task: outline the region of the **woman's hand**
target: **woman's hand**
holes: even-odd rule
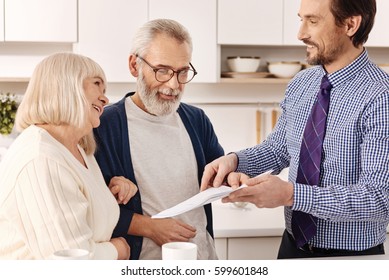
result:
[[[138,190],[138,189],[134,183],[128,179],[122,176],[114,176],[110,181],[109,186],[108,186],[111,192],[115,197],[119,205],[120,204],[127,204],[130,199],[135,195]]]
[[[118,237],[116,238],[112,238],[110,241],[115,247],[118,253],[118,260],[128,260],[130,257],[130,247],[127,242],[123,237]]]

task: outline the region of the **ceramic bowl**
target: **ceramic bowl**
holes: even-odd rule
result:
[[[279,78],[291,78],[295,75],[301,70],[302,66],[301,62],[295,61],[291,61],[289,62],[285,61],[281,61],[279,62],[269,62],[268,64],[268,68],[269,72]]]
[[[230,71],[235,72],[256,72],[260,64],[260,57],[236,56],[238,57],[227,57],[227,64]]]

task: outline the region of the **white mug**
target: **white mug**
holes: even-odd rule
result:
[[[53,259],[58,260],[87,260],[90,258],[90,254],[88,250],[82,249],[67,249],[63,250],[60,250],[53,253]]]
[[[166,243],[162,245],[162,259],[165,260],[196,260],[197,258],[197,245],[193,243],[189,242],[169,242],[171,243]]]

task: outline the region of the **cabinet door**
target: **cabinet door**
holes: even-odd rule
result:
[[[227,258],[227,238],[215,238],[215,247],[217,255],[219,260],[226,260]]]
[[[77,42],[77,0],[4,0],[5,6],[5,41],[22,42]]]
[[[251,238],[228,238],[228,260],[273,260],[277,259],[278,250],[280,245],[281,237],[255,237]]]
[[[100,64],[105,72],[109,82],[133,82],[136,80],[130,74],[128,66],[128,59],[130,52],[132,38],[139,27],[147,21],[147,1],[129,0],[79,0],[79,42],[74,45],[74,51],[90,57]]]
[[[199,0],[195,1],[185,0],[167,0],[163,1],[157,0],[149,0],[149,19],[164,18],[168,18],[176,20],[186,27],[191,35],[193,43],[193,48],[192,63],[198,72],[198,74],[191,83],[205,83],[210,82],[214,83],[218,81],[218,71],[220,67],[218,49],[216,39],[216,0]]]
[[[387,0],[376,0],[377,7],[377,11],[373,28],[369,36],[369,38],[366,44],[366,46],[382,47],[389,47],[389,36],[387,35],[387,31],[389,24],[389,18],[387,14],[389,10],[389,1]]]
[[[270,1],[266,0],[244,0],[240,1],[232,0],[218,0],[218,44],[243,45],[282,45],[283,14],[283,0],[274,0]]]
[[[4,0],[0,0],[0,42],[3,41],[4,41]]]
[[[300,19],[298,16],[300,5],[301,0],[284,0],[284,10],[283,33],[283,44],[286,45],[294,46],[294,45],[298,46],[302,46],[304,44],[299,40],[297,39],[298,33],[300,26]]]

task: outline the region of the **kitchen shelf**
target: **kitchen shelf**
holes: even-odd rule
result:
[[[0,77],[0,82],[29,82],[30,78],[21,78],[5,77]]]
[[[290,80],[291,79],[277,78],[220,78],[220,83],[229,83],[248,84],[287,84]]]

